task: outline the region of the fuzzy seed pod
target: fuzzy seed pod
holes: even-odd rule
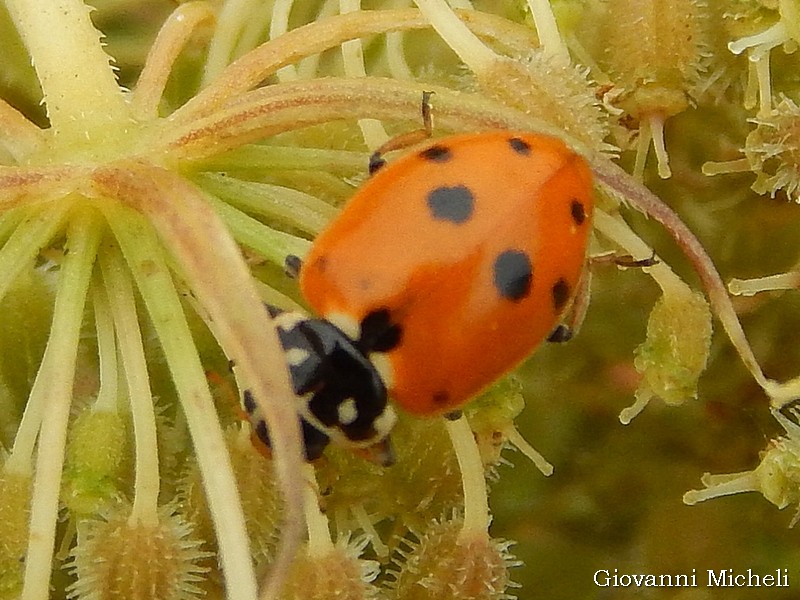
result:
[[[110,502],[118,501],[124,494],[124,484],[131,479],[132,472],[129,421],[125,416],[115,412],[87,409],[82,412],[74,422],[68,442],[62,489],[62,499],[73,514],[82,516],[95,514]]]
[[[410,543],[411,550],[406,553],[393,585],[394,597],[403,600],[498,600],[510,598],[505,591],[514,584],[509,579],[509,569],[520,564],[508,552],[510,543],[489,538],[485,532],[471,532],[462,536],[462,523],[458,520],[432,523],[416,543]]]
[[[73,552],[73,559],[70,566],[77,579],[68,592],[71,599],[88,600],[188,600],[199,597],[200,591],[196,586],[204,570],[197,563],[209,554],[200,550],[200,541],[192,537],[192,528],[169,508],[162,508],[155,523],[134,522],[130,519],[129,511],[117,506],[104,520],[85,521],[78,526],[79,541]]]

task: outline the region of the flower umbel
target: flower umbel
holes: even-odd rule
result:
[[[136,442],[136,477],[129,523],[152,527],[164,519],[158,508],[159,484],[155,418],[131,278],[142,297],[168,365],[203,472],[203,481],[215,519],[223,569],[245,597],[255,597],[256,589],[236,487],[204,373],[171,272],[180,273],[214,325],[217,338],[250,386],[263,398],[291,395],[285,368],[266,371],[255,364],[283,364],[279,348],[238,247],[194,186],[160,166],[171,159],[151,141],[166,134],[156,110],[166,76],[181,42],[173,24],[209,11],[205,4],[185,4],[162,33],[174,44],[158,44],[131,99],[119,88],[82,2],[7,3],[34,61],[52,127],[41,132],[5,104],[6,131],[21,132],[9,142],[16,166],[4,166],[2,195],[6,222],[22,225],[7,230],[3,256],[10,268],[3,271],[2,291],[9,291],[18,275],[31,267],[40,249],[61,247],[59,236],[65,233],[50,336],[11,452],[3,467],[8,477],[33,477],[29,539],[20,594],[24,599],[48,597],[68,421],[77,374],[78,340],[91,281],[96,280],[95,313],[115,333],[98,338],[101,380],[95,405],[130,408]],[[271,413],[279,442],[275,460],[289,498],[300,488],[295,481],[300,462],[296,420],[289,401]],[[290,511],[289,541],[301,519]],[[105,500],[112,502],[119,491],[112,485]],[[215,248],[214,254],[201,250],[208,243]],[[119,355],[123,371],[112,368]],[[228,301],[237,297],[238,307]]]
[[[706,363],[712,363],[711,314],[717,317],[756,388],[776,409],[800,396],[800,379],[778,384],[763,373],[715,266],[689,227],[647,188],[646,148],[652,140],[664,189],[696,181],[686,144],[671,142],[667,164],[665,123],[681,122],[705,101],[707,52],[723,46],[716,20],[734,18],[700,0],[633,3],[648,10],[646,21],[614,19],[626,2],[497,2],[497,13],[453,7],[443,0],[417,0],[416,7],[362,9],[358,1],[325,2],[195,1],[163,4],[171,11],[146,54],[141,43],[118,45],[119,81],[95,24],[113,28],[115,9],[146,25],[156,0],[123,0],[93,13],[81,0],[6,0],[8,15],[28,55],[20,62],[15,39],[8,42],[9,73],[24,82],[32,61],[35,77],[0,105],[0,303],[7,318],[0,319],[0,523],[0,599],[95,598],[193,598],[201,595],[246,600],[281,598],[285,595],[325,598],[332,589],[349,598],[510,598],[510,543],[491,537],[486,479],[497,482],[502,449],[513,443],[548,476],[554,468],[523,439],[514,422],[522,410],[524,393],[512,379],[491,388],[456,421],[401,419],[396,434],[398,465],[387,471],[334,447],[316,466],[303,465],[295,405],[283,354],[262,303],[302,309],[304,301],[282,272],[287,255],[303,256],[365,172],[369,152],[395,133],[416,129],[422,91],[433,92],[434,134],[507,128],[560,136],[592,165],[598,196],[591,264],[620,253],[661,288],[645,342],[626,365],[643,373],[635,405],[621,414],[627,422],[654,396],[687,409]],[[757,172],[756,192],[797,197],[794,133],[797,109],[792,89],[776,105],[769,96],[768,50],[781,42],[788,53],[796,42],[796,2],[736,2],[774,18],[756,68],[761,108],[738,165]],[[759,488],[778,506],[797,503],[795,428],[779,418],[787,433],[768,448],[761,468],[735,481],[707,478],[709,496]],[[660,255],[627,222],[630,206],[664,226],[699,277],[707,303],[670,267],[670,250]],[[247,388],[268,419],[273,453],[269,459],[258,454],[238,413],[238,395]],[[617,144],[630,149],[632,125],[641,129],[634,178],[614,163]],[[594,506],[585,489],[562,504],[577,512]],[[580,324],[588,304],[588,272],[572,320]],[[601,7],[605,30],[625,33],[591,40]],[[594,397],[601,385],[593,365],[587,395]],[[522,505],[537,501],[526,482]],[[727,60],[726,79],[738,65]]]

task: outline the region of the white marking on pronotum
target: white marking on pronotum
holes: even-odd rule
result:
[[[358,417],[358,411],[356,403],[353,398],[347,398],[338,405],[337,412],[339,424],[348,425],[352,424]]]
[[[286,359],[288,365],[296,367],[302,364],[309,358],[310,354],[307,350],[300,348],[290,348],[285,351],[285,355]]]
[[[276,326],[285,331],[289,331],[295,328],[300,323],[308,319],[306,316],[298,312],[289,311],[281,313],[274,318]]]
[[[391,389],[393,386],[393,371],[391,361],[387,354],[382,352],[371,352],[368,357],[371,362],[378,373],[384,384],[387,389]]]
[[[388,436],[394,427],[397,421],[397,417],[396,413],[391,405],[387,405],[383,412],[374,420],[373,425],[376,431],[378,439],[382,439]]]
[[[358,340],[360,333],[360,323],[353,317],[344,313],[338,313],[325,314],[325,318],[337,327],[352,340]]]

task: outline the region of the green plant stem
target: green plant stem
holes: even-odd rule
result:
[[[117,344],[114,325],[107,294],[99,280],[95,279],[92,286],[92,302],[94,310],[95,326],[98,349],[100,384],[96,400],[91,410],[118,413],[119,389],[119,370]]]
[[[220,74],[235,57],[235,49],[246,21],[252,21],[257,19],[252,15],[264,15],[262,32],[268,25],[268,17],[269,11],[262,2],[257,4],[261,0],[228,0],[220,5],[217,13],[213,36],[209,45],[203,77],[202,86],[206,87]]]
[[[364,60],[364,50],[361,38],[355,38],[342,43],[339,50],[342,56],[344,72],[347,77],[365,77],[367,72]],[[383,125],[378,119],[368,118],[359,118],[358,125],[365,143],[369,149],[376,149],[387,141],[389,137]],[[342,14],[361,12],[361,0],[339,0],[339,9]]]
[[[275,328],[264,309],[240,250],[225,227],[196,188],[172,172],[144,163],[128,162],[99,169],[94,176],[95,189],[100,197],[119,199],[143,213],[158,233],[160,239],[192,285],[192,291],[209,318],[208,324],[228,357],[236,362],[239,372],[268,420],[273,447],[273,462],[286,503],[286,516],[280,548],[266,584],[266,597],[277,598],[302,534],[303,522],[300,470],[303,464],[299,425],[295,409],[295,398],[284,356]],[[199,380],[180,396],[187,414],[196,411],[197,394],[202,390],[203,399],[209,394],[204,377],[201,389]],[[216,465],[213,456],[202,456],[201,447],[207,440],[195,440],[205,480]],[[225,548],[220,549],[226,573],[234,572],[238,566]],[[224,539],[226,528],[221,518],[216,520],[218,537]],[[207,490],[237,496],[235,491],[214,490],[209,482]],[[181,372],[183,365],[176,365],[171,368],[174,376]],[[215,435],[220,425],[214,419]],[[203,434],[202,428],[192,434]],[[213,513],[215,501],[210,499]],[[236,512],[241,517],[241,506]]]
[[[214,19],[214,12],[210,4],[203,2],[188,2],[177,7],[164,24],[151,48],[131,97],[131,106],[136,118],[144,120],[155,119],[158,115],[158,107],[166,84],[175,62],[197,27],[203,23]]]
[[[484,72],[500,57],[475,36],[444,0],[415,0],[416,4],[432,25],[436,31],[448,45],[471,70],[477,74]]]
[[[249,214],[255,214],[266,218],[267,222],[277,221],[311,234],[319,234],[322,230],[336,215],[338,211],[326,202],[303,192],[290,188],[266,183],[246,181],[223,175],[212,173],[204,173],[195,178],[201,185],[203,189],[225,199],[224,203]]]
[[[278,84],[243,93],[234,104],[192,122],[174,128],[156,141],[173,160],[192,160],[205,159],[221,152],[283,132],[305,126],[343,119],[357,119],[367,113],[380,119],[406,120],[418,127],[419,109],[423,90],[435,92],[437,126],[441,132],[450,130],[471,131],[503,128],[534,131],[563,137],[559,128],[534,117],[473,94],[457,92],[442,86],[428,85],[423,86],[416,82],[403,82],[373,77],[319,79]]]
[[[97,219],[90,209],[83,208],[78,210],[71,222],[67,237],[67,252],[59,279],[52,328],[43,359],[30,395],[29,405],[47,407],[42,417],[32,498],[28,550],[25,562],[25,578],[20,600],[46,600],[49,596],[51,573],[67,432],[81,326],[90,277],[102,229],[98,225]]]
[[[110,58],[102,48],[101,35],[94,27],[89,16],[91,9],[80,0],[6,0],[6,6],[29,52],[41,86],[54,135],[74,143],[78,141],[91,143],[120,132],[114,130],[128,119],[129,111],[110,64]]]
[[[599,209],[595,209],[593,217],[593,227],[597,231],[627,252],[635,259],[645,259],[650,257],[653,251],[619,216],[613,217]],[[686,295],[691,294],[691,290],[687,284],[676,275],[669,265],[660,260],[649,268],[647,272],[656,282],[665,294],[679,294]]]
[[[29,210],[28,216],[19,224],[0,250],[0,298],[4,297],[8,290],[23,270],[31,264],[38,253],[63,225],[70,208],[71,202],[63,202],[44,209],[40,207]]]
[[[104,246],[99,256],[99,260],[117,335],[120,355],[126,379],[134,430],[136,463],[133,507],[130,520],[154,527],[158,519],[158,496],[160,488],[156,418],[132,284],[119,249],[115,246]]]
[[[63,198],[75,189],[75,184],[86,172],[83,168],[67,167],[10,167],[0,166],[0,211],[5,211],[22,205],[39,203],[55,198]]]
[[[228,204],[211,196],[208,200],[238,242],[256,251],[267,260],[280,267],[284,267],[286,256],[291,255],[304,257],[311,244],[309,241],[269,227]]]
[[[488,494],[485,480],[484,469],[479,450],[472,431],[466,418],[462,415],[456,420],[446,420],[447,429],[458,461],[461,474],[464,498],[464,523],[459,538],[463,539],[479,534],[485,535],[489,528],[490,518],[488,502]]]
[[[561,37],[551,5],[548,0],[528,0],[527,4],[535,23],[538,36],[541,41],[541,46],[545,51],[551,55],[557,55],[569,61],[568,50]]]
[[[211,81],[206,88],[172,115],[171,120],[184,123],[209,113],[254,87],[281,68],[329,49],[337,47],[347,40],[395,31],[430,28],[430,22],[417,10],[411,9],[361,11],[323,18],[283,34],[278,38],[265,43],[234,62]],[[530,34],[521,27],[510,31],[508,27],[508,21],[475,11],[457,11],[457,15],[463,18],[475,32],[498,43],[510,42],[514,47],[525,48],[530,47]],[[483,48],[483,52],[491,55],[483,58],[491,58],[496,56],[476,39],[475,42]],[[373,113],[364,110],[360,116]]]
[[[333,545],[328,518],[320,508],[319,491],[314,467],[306,464],[303,471],[306,482],[304,489],[304,508],[308,532],[308,541],[306,551],[310,557],[321,557],[330,553],[333,549]]]
[[[236,484],[220,425],[200,360],[182,307],[162,254],[162,248],[152,229],[141,216],[111,200],[102,202],[102,209],[117,239],[143,298],[169,367],[172,378],[191,433],[217,535],[222,567],[228,587],[228,597],[232,599],[256,600],[256,586],[243,514]]]
[[[198,165],[201,170],[234,172],[253,169],[257,172],[271,170],[330,171],[339,175],[351,176],[355,174],[363,174],[368,160],[365,152],[304,147],[285,145],[252,144],[243,146],[221,155],[212,157]]]
[[[680,219],[675,212],[642,184],[636,181],[619,167],[594,155],[590,163],[598,182],[615,196],[625,198],[627,203],[663,225],[692,265],[699,277],[714,314],[720,321],[742,361],[755,380],[771,399],[772,406],[778,408],[800,396],[800,378],[784,382],[779,382],[766,378],[748,341],[724,283],[706,250],[694,234]]]

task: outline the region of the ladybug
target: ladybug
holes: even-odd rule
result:
[[[585,264],[593,204],[591,172],[584,160],[556,138],[528,132],[494,131],[438,138],[384,167],[379,151],[370,162],[375,173],[316,240],[298,272],[302,295],[320,318],[277,315],[279,333],[298,395],[305,395],[300,412],[314,455],[319,449],[319,435],[362,447],[386,438],[396,418],[386,397],[410,414],[428,416],[451,413],[526,358],[545,338],[568,339],[559,323],[577,291]]]

